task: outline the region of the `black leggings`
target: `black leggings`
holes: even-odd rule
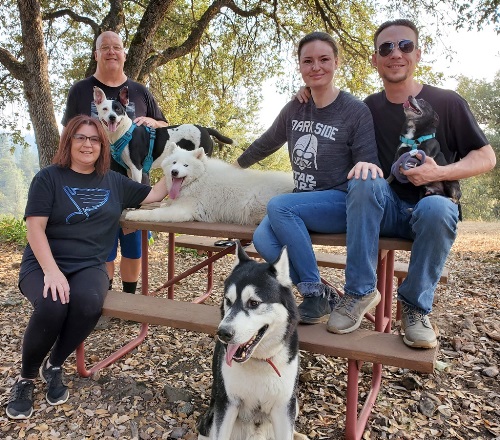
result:
[[[24,335],[22,351],[22,362],[21,377],[29,379],[33,379],[37,377],[39,369],[45,357],[52,348],[49,360],[52,365],[61,366],[67,358],[87,337],[91,333],[100,317],[105,296],[108,289],[109,281],[107,272],[95,267],[89,267],[67,276],[70,289],[70,299],[68,304],[62,304],[59,297],[54,302],[49,291],[47,298],[43,298],[44,276],[42,269],[33,271],[27,274],[20,283],[21,292],[33,305],[34,309]]]

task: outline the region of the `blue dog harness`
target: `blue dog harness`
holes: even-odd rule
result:
[[[128,167],[123,161],[121,156],[124,149],[129,143],[131,141],[133,132],[137,126],[134,122],[132,124],[128,131],[119,139],[114,143],[110,144],[111,154],[114,160],[122,166],[123,168],[128,169]],[[146,126],[145,128],[149,135],[150,141],[147,155],[144,161],[142,171],[147,174],[148,174],[151,168],[153,161],[153,156],[152,154],[154,146],[154,142],[156,137],[156,130],[152,128]]]
[[[400,137],[400,141],[405,144],[412,147],[412,149],[416,149],[422,143],[426,141],[435,137],[435,133],[427,135],[425,135],[420,137],[415,140],[413,139],[409,139],[401,135]]]

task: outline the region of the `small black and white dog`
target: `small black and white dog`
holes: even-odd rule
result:
[[[417,166],[425,162],[426,155],[433,158],[438,165],[444,166],[448,163],[440,149],[440,145],[436,138],[436,132],[439,122],[439,117],[432,107],[427,101],[409,96],[407,101],[403,105],[405,115],[406,119],[403,125],[400,137],[401,144],[399,145],[394,162],[391,169],[391,174],[388,179],[389,184],[395,178],[402,183],[408,183],[407,177],[400,173],[400,168],[405,169],[409,169]],[[423,186],[422,191],[421,198],[430,195],[441,195],[450,198],[454,203],[458,204],[461,196],[461,193],[459,181],[437,181]],[[416,156],[417,152],[423,156],[420,161]]]
[[[185,124],[158,128],[154,130],[143,125],[136,126],[125,111],[129,101],[128,87],[124,86],[120,91],[118,99],[114,100],[107,99],[103,90],[98,87],[94,87],[93,95],[99,119],[107,134],[110,143],[113,159],[111,168],[123,174],[127,171],[128,176],[137,182],[141,182],[143,172],[147,174],[150,169],[159,168],[165,156],[164,152],[167,142],[173,142],[187,150],[192,150],[202,147],[207,155],[211,156],[214,146],[213,136],[223,143],[232,144],[233,140],[223,135],[214,129],[192,124]]]
[[[198,440],[307,440],[306,436],[295,432],[294,427],[298,412],[297,391],[299,365],[298,336],[297,331],[298,313],[291,287],[288,258],[285,247],[275,264],[259,263],[249,258],[237,241],[236,263],[224,286],[224,296],[221,308],[222,319],[217,332],[218,340],[215,348],[212,367],[213,381],[209,410],[197,421]]]

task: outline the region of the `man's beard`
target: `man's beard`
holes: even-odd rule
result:
[[[407,72],[399,74],[396,76],[392,76],[385,73],[382,75],[382,79],[390,83],[394,83],[395,84],[403,82],[407,80],[411,75]]]

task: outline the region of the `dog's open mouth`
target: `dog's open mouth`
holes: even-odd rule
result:
[[[175,199],[179,196],[184,178],[180,178],[172,177],[172,183],[171,187],[169,191],[169,198],[171,199]]]
[[[405,110],[409,110],[418,115],[421,115],[422,113],[421,109],[418,107],[414,98],[410,97],[403,105],[403,107]]]
[[[239,363],[243,363],[247,361],[251,356],[255,348],[261,340],[268,328],[268,325],[265,325],[248,341],[245,343],[240,345],[236,344],[227,344],[226,351],[226,362],[230,367],[233,360]]]
[[[105,119],[101,119],[101,120],[107,128],[109,132],[114,132],[117,130],[120,123],[120,121],[116,122],[106,121]]]

